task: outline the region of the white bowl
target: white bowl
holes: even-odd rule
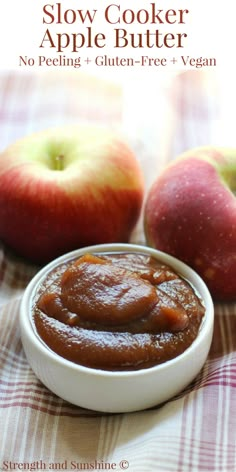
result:
[[[28,361],[36,375],[49,389],[60,397],[78,406],[104,412],[130,412],[148,408],[166,401],[181,391],[196,377],[206,360],[212,340],[214,311],[211,297],[205,284],[199,276],[185,264],[169,255],[147,247],[130,244],[105,244],[76,250],[56,259],[41,270],[32,280],[26,289],[21,303],[20,314],[21,338]],[[34,330],[31,316],[32,312],[32,301],[37,289],[47,274],[58,265],[87,253],[118,252],[137,252],[147,254],[170,266],[184,278],[190,282],[200,296],[204,303],[206,311],[197,337],[192,344],[184,353],[169,361],[151,368],[132,371],[108,371],[93,369],[78,365],[61,357],[52,351],[42,342]]]

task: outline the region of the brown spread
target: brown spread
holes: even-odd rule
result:
[[[137,253],[113,253],[98,255],[87,254],[79,258],[59,266],[50,273],[38,291],[34,304],[33,317],[36,330],[44,342],[54,351],[66,359],[85,366],[106,370],[133,370],[150,367],[176,357],[188,348],[196,337],[204,314],[203,305],[191,286],[169,267],[146,255]]]

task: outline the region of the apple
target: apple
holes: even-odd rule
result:
[[[193,267],[205,281],[215,299],[228,300],[236,300],[236,153],[234,149],[207,147],[203,147],[188,151],[168,165],[159,176],[152,186],[148,194],[144,211],[144,220],[145,232],[148,243],[152,246],[175,256]]]
[[[119,242],[127,242],[140,214],[144,189],[142,173],[134,155],[119,136],[101,127],[77,125],[45,130],[26,137],[9,146],[0,156],[0,239],[20,255],[34,262],[43,264],[68,251],[92,244]]]

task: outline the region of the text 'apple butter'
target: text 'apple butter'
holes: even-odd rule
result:
[[[205,311],[203,305],[191,286],[169,267],[149,256],[137,253],[113,253],[98,255],[87,254],[75,260],[59,266],[50,273],[40,288],[35,299],[33,318],[36,329],[40,337],[53,351],[72,362],[93,368],[107,370],[135,370],[151,367],[176,357],[187,349],[196,337]]]

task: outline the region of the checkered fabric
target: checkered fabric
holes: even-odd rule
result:
[[[128,470],[132,472],[224,472],[236,470],[236,304],[215,304],[215,324],[213,341],[210,353],[204,367],[193,383],[177,396],[166,403],[146,411],[129,414],[103,414],[73,406],[54,395],[37,379],[28,364],[22,347],[19,330],[19,305],[22,294],[27,284],[39,268],[13,254],[2,245],[0,251],[0,470],[53,470],[76,470],[98,470],[115,464],[115,470]],[[160,81],[149,90],[148,81],[140,83],[139,97],[129,83],[124,90],[121,85],[75,72],[28,74],[2,71],[0,75],[0,146],[1,150],[18,138],[35,131],[62,124],[85,122],[101,123],[123,132],[136,154],[144,173],[147,190],[161,168],[179,153],[191,147],[219,141],[219,125],[221,117],[220,96],[213,77],[197,71],[179,74],[167,83]],[[132,242],[145,243],[141,217],[132,237]]]

